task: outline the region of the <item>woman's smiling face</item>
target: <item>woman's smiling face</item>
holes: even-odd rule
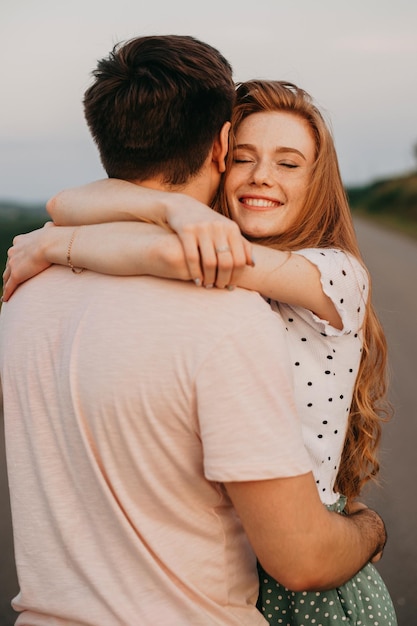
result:
[[[225,188],[228,206],[232,219],[237,222],[244,234],[254,237],[265,237],[284,233],[296,220],[304,204],[315,158],[315,144],[312,132],[307,122],[302,118],[290,112],[275,111],[254,113],[244,119],[236,132],[236,146],[233,153],[233,162],[226,179]]]

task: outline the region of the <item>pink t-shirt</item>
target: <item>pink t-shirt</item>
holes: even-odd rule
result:
[[[0,362],[5,405],[6,443],[20,592],[13,604],[22,613],[16,623],[21,626],[123,626],[249,625],[265,623],[255,607],[258,587],[254,556],[222,482],[256,480],[307,473],[311,468],[295,413],[291,378],[283,324],[259,295],[241,289],[233,292],[197,289],[194,285],[148,277],[112,277],[86,272],[76,276],[67,268],[53,267],[20,287],[0,313]]]

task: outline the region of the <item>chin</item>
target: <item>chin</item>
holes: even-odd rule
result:
[[[268,223],[268,220],[264,219],[262,220],[260,215],[256,215],[256,219],[247,220],[243,219],[241,220],[235,219],[240,228],[242,233],[247,236],[253,238],[265,238],[272,237],[282,232],[282,228],[281,228],[276,224],[272,223]]]
[[[270,237],[276,234],[275,232],[273,233],[266,231],[262,229],[258,229],[254,228],[255,229],[242,229],[242,233],[246,236],[253,239],[258,239]]]

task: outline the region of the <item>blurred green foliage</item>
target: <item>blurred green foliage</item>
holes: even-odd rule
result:
[[[377,181],[365,186],[346,189],[353,214],[356,213],[374,220],[382,224],[417,238],[417,173],[412,173],[394,178]]]
[[[12,244],[13,238],[18,234],[28,232],[42,226],[49,218],[44,205],[36,205],[32,206],[22,205],[15,203],[4,201],[0,203],[0,265],[2,274],[7,258],[7,250]]]

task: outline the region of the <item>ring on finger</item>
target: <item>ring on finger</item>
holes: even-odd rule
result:
[[[216,253],[219,254],[227,252],[230,252],[230,247],[228,245],[224,245],[217,248],[216,249]]]

